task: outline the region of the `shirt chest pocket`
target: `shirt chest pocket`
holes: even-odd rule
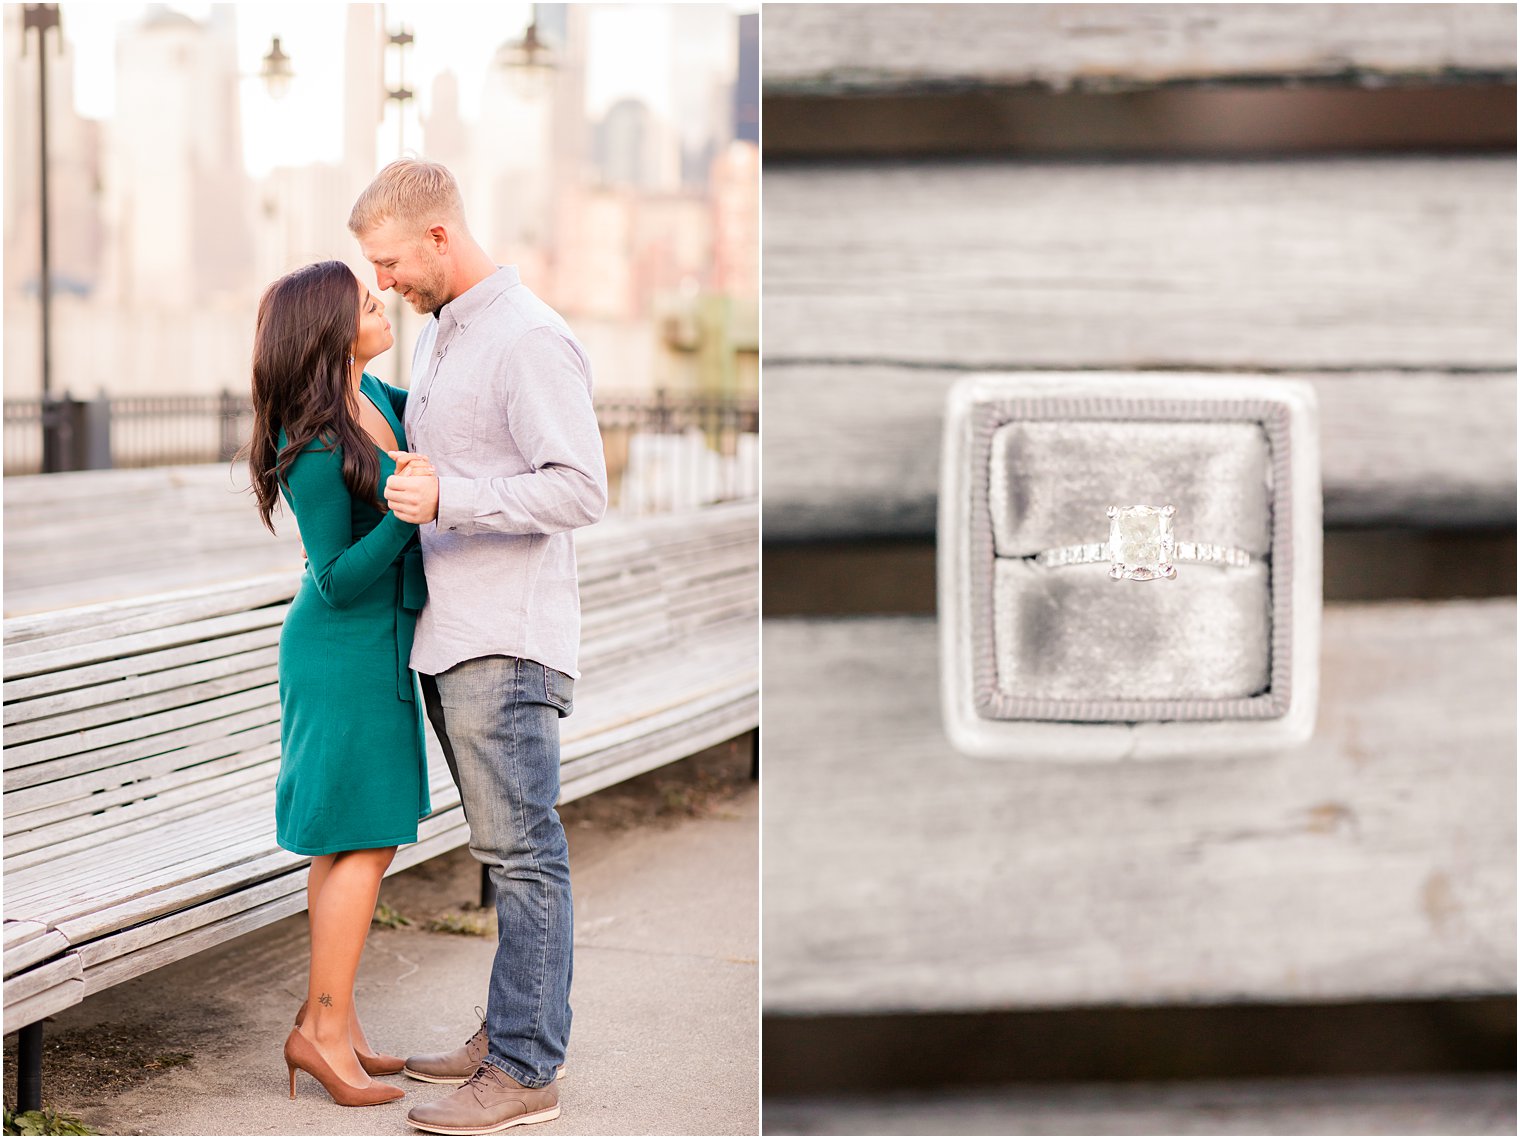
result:
[[[429,390],[422,419],[423,433],[429,450],[435,455],[455,455],[469,450],[476,441],[476,418],[481,404],[479,384],[471,384],[464,376],[439,376]]]

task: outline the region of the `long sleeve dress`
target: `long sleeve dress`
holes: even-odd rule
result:
[[[281,631],[278,668],[281,715],[281,759],[276,798],[277,841],[283,848],[306,856],[416,842],[418,821],[430,811],[421,704],[409,662],[417,616],[426,596],[417,526],[353,498],[342,478],[342,452],[315,439],[297,457],[281,490],[295,517],[307,556],[306,569]],[[365,373],[359,389],[386,417],[402,450],[407,449],[402,420],[407,393]],[[397,465],[377,446],[380,467],[377,493],[383,506],[383,486]]]

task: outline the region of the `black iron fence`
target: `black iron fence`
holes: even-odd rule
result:
[[[100,397],[94,400],[4,400],[4,474],[17,475],[56,470],[140,467],[230,461],[252,433],[252,409],[247,397],[228,392],[207,396]],[[595,400],[615,502],[636,509],[651,509],[698,501],[745,497],[758,493],[758,399],[669,394],[662,390],[648,396],[613,394]]]

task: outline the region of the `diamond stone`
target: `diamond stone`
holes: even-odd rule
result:
[[[1176,576],[1171,563],[1174,557],[1175,543],[1172,532],[1172,519],[1176,508],[1169,506],[1149,506],[1109,507],[1108,514],[1110,521],[1109,553],[1112,564],[1110,575],[1116,579],[1146,580]]]

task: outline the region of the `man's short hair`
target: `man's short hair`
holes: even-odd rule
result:
[[[385,166],[357,199],[348,221],[348,229],[359,237],[377,226],[394,219],[431,224],[439,220],[452,220],[464,225],[463,203],[456,180],[445,166],[415,158],[401,158]]]

